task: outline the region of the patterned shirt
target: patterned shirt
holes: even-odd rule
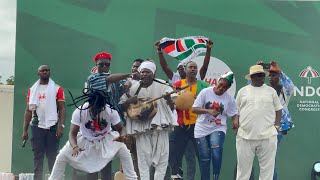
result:
[[[102,90],[106,92],[107,97],[110,107],[116,110],[119,114],[121,118],[122,122],[125,122],[125,119],[122,112],[121,107],[119,104],[120,98],[123,94],[122,85],[123,85],[125,81],[123,80],[122,80],[117,83],[108,83],[105,78],[109,75],[111,74],[109,73],[94,73],[88,77],[87,85],[89,89],[93,89]]]
[[[283,107],[282,112],[282,117],[280,121],[280,127],[279,131],[286,131],[292,129],[290,128],[294,128],[294,125],[290,114],[288,108],[289,101],[294,91],[294,87],[295,87],[291,79],[282,72],[279,76],[280,81],[283,87],[282,86],[282,90],[279,96],[280,101]]]

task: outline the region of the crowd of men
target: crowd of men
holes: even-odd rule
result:
[[[240,89],[235,98],[228,94],[228,90],[234,82],[234,74],[230,71],[222,75],[215,86],[211,87],[203,80],[208,70],[213,42],[209,39],[206,44],[207,49],[203,64],[199,71],[196,62],[179,63],[175,73],[168,65],[158,42],[155,43],[160,65],[170,82],[155,77],[157,69],[155,61],[150,59],[145,60],[139,59],[134,60],[130,74],[114,74],[110,72],[112,56],[107,52],[98,53],[94,58],[96,67],[89,76],[82,96],[74,98],[72,103],[76,108],[72,115],[69,133],[69,140],[59,152],[59,140],[64,132],[66,115],[64,90],[50,78],[50,65],[41,65],[38,69],[39,80],[28,90],[27,105],[24,116],[22,140],[28,140],[28,128],[30,124],[32,133],[31,142],[34,159],[34,180],[43,180],[43,161],[46,154],[50,175],[49,180],[61,180],[64,175],[66,164],[71,165],[74,169],[74,176],[80,171],[87,172],[86,179],[91,180],[97,180],[100,172],[102,180],[112,180],[112,159],[116,157],[120,158],[121,166],[124,175],[127,180],[164,180],[177,179],[182,178],[181,168],[184,155],[186,159],[187,171],[184,178],[190,180],[195,180],[196,162],[200,168],[202,180],[219,179],[221,169],[223,149],[227,127],[227,119],[231,118],[232,128],[236,130],[237,171],[236,180],[248,180],[251,175],[253,160],[256,155],[260,166],[260,180],[277,180],[277,173],[275,163],[277,150],[283,136],[294,126],[288,110],[288,105],[294,86],[291,80],[281,70],[277,62],[264,63],[260,61],[250,67],[249,72],[245,77],[248,81],[248,85]],[[174,102],[180,96],[176,92],[182,89],[189,92],[194,100],[193,105],[187,109],[179,109]],[[265,76],[269,77],[270,86],[265,84]]]

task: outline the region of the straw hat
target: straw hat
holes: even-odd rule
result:
[[[260,73],[264,73],[267,77],[269,74],[269,72],[265,71],[264,72],[263,66],[259,65],[254,65],[252,66],[251,66],[249,70],[249,74],[245,76],[246,79],[251,80],[251,75]]]

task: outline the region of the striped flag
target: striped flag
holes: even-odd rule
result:
[[[165,37],[160,40],[160,48],[167,54],[177,59],[186,63],[200,54],[204,52],[206,52],[206,43],[208,40],[208,38],[201,36],[191,36],[189,37],[185,37],[178,39],[173,39]]]

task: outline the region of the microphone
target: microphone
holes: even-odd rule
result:
[[[24,148],[27,140],[23,140],[22,145],[23,149]]]

